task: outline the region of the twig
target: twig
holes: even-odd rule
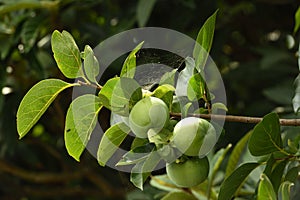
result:
[[[257,123],[261,122],[263,118],[257,117],[240,116],[230,115],[226,115],[208,114],[188,114],[188,116],[193,117],[198,117],[207,119],[222,120],[229,122],[251,123]],[[287,126],[300,126],[300,119],[279,119],[280,125]],[[181,113],[170,113],[170,115],[174,117],[179,118],[181,117]]]

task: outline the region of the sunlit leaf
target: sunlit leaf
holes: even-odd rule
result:
[[[146,145],[148,143],[149,143],[148,139],[146,138],[140,138],[136,137],[136,139],[135,137],[131,145],[131,149],[134,149],[138,147]]]
[[[111,111],[115,113],[125,117],[129,116],[129,113],[133,106],[141,99],[142,99],[142,90],[140,86],[136,80],[134,79],[129,78],[121,77],[113,89],[110,102],[111,104]]]
[[[66,89],[73,86],[77,85],[79,84],[70,84],[61,80],[57,79],[47,79],[39,82],[31,88],[23,98],[18,109],[17,114],[17,130],[20,138],[24,137],[29,131],[37,122],[57,96],[61,92]]]
[[[239,167],[227,178],[225,180],[222,184],[220,190],[218,199],[221,200],[228,200],[232,199],[232,198],[238,189],[248,176],[255,168],[259,166],[259,164],[257,163],[245,163]]]
[[[147,159],[152,151],[153,151],[154,147],[155,146],[151,143],[144,144],[146,145],[136,147],[136,148],[129,151],[124,155],[123,156],[121,160],[115,165],[119,166],[126,165],[136,164],[142,161]]]
[[[262,174],[260,178],[260,182],[258,188],[257,200],[275,200],[276,198],[276,194],[273,187],[271,182],[268,177],[264,174]]]
[[[86,44],[84,51],[84,67],[85,73],[88,79],[89,80],[95,83],[97,83],[96,77],[98,76],[99,72],[99,64],[97,59],[94,55],[94,53],[91,47],[87,45]]]
[[[101,101],[102,104],[113,112],[119,115],[124,116],[128,116],[131,109],[135,104],[137,102],[142,98],[142,91],[140,86],[134,79],[122,77],[117,77],[108,80],[100,91],[99,93],[99,97]]]
[[[200,30],[197,37],[195,46],[193,52],[193,57],[194,57],[197,70],[199,71],[204,68],[205,65],[210,52],[213,40],[215,27],[216,18],[218,10],[213,14],[213,15],[208,18]]]
[[[158,87],[153,91],[153,96],[157,97],[158,98],[159,98],[164,101],[169,108],[170,109],[172,105],[173,100],[173,96],[175,89],[172,85],[166,84],[162,85],[161,85]]]
[[[111,109],[111,100],[113,92],[114,89],[116,85],[120,79],[119,77],[115,77],[117,78],[112,78],[107,81],[104,85],[103,87],[100,91],[98,95],[102,104],[106,107],[106,108]]]
[[[205,81],[200,73],[197,73],[192,76],[188,82],[187,91],[187,95],[189,99],[189,100],[193,101],[201,99],[205,99],[203,100],[208,101],[210,100],[209,93],[207,86]]]
[[[156,151],[151,151],[153,152],[150,152],[146,159],[138,163],[132,168],[131,172],[130,181],[138,188],[142,190],[143,190],[143,185],[144,183],[160,161],[161,159],[159,155]]]
[[[193,76],[195,67],[195,62],[193,58],[189,57],[188,56],[185,60],[185,68],[179,73],[176,86],[175,94],[179,97],[183,96],[187,96],[187,91],[188,83],[191,77]]]
[[[266,115],[261,122],[256,125],[251,135],[249,140],[248,147],[250,151],[251,154],[255,156],[261,156],[269,154],[276,151],[282,151],[282,141],[280,133],[280,129],[279,118],[277,114],[275,113],[271,113],[267,115]]]
[[[91,134],[95,127],[98,119],[98,113],[100,112],[102,105],[101,105],[99,97],[90,94],[86,94],[77,98],[71,103],[66,116],[65,133],[64,132],[65,141],[65,145],[68,152],[70,156],[72,156],[75,160],[79,161],[80,157],[90,138]]]
[[[150,16],[154,6],[156,2],[156,0],[139,0],[137,6],[137,12],[136,10],[137,15],[137,19],[139,27],[144,27],[146,24]]]
[[[75,78],[82,77],[83,75],[81,67],[81,61],[80,52],[71,34],[66,31],[62,31],[62,33],[58,32],[60,31],[55,30],[52,35],[51,43],[52,47],[52,52],[53,50],[55,60],[58,66],[58,67],[65,77],[73,79]]]
[[[105,166],[106,162],[110,159],[119,147],[130,131],[130,128],[124,123],[120,123],[112,126],[108,129],[107,129],[102,138],[97,152],[97,159],[99,163],[101,166]]]
[[[124,63],[121,70],[120,77],[134,78],[134,77],[136,70],[136,53],[141,49],[144,42],[141,42],[132,50],[124,62]]]

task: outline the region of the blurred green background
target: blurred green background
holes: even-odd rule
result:
[[[16,111],[22,98],[31,86],[40,80],[51,77],[63,78],[55,64],[50,44],[51,33],[55,30],[66,30],[73,35],[81,51],[87,43],[93,48],[105,39],[119,32],[142,26],[153,26],[173,29],[195,38],[204,21],[217,9],[219,10],[211,56],[221,71],[226,88],[229,114],[251,116],[262,116],[272,111],[278,112],[281,116],[288,117],[293,113],[291,100],[294,94],[294,81],[298,74],[297,54],[299,37],[293,34],[294,16],[299,4],[296,0],[251,0],[246,1],[236,0],[152,0],[153,6],[145,7],[144,1],[132,0],[52,0],[0,0],[0,83],[2,92],[0,96],[0,199],[116,199],[125,199],[128,194],[135,189],[129,182],[128,175],[108,168],[101,168],[92,156],[86,152],[79,163],[68,156],[64,146],[63,134],[65,113],[71,100],[71,91],[69,90],[60,95],[36,126],[23,140],[19,140],[16,130]],[[253,125],[234,123],[225,123],[225,133],[220,139],[218,146],[222,147],[229,143],[236,143]],[[147,198],[152,199],[155,189],[146,187]]]

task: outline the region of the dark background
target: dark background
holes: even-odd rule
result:
[[[97,162],[89,153],[85,152],[79,164],[67,155],[63,138],[65,113],[71,100],[71,90],[66,91],[58,97],[32,131],[23,139],[19,141],[16,129],[16,110],[22,98],[31,86],[42,79],[53,77],[64,78],[57,68],[52,55],[50,43],[51,34],[55,30],[66,30],[72,34],[82,51],[86,44],[94,47],[106,38],[125,30],[138,27],[136,12],[138,1],[130,0],[97,0],[33,1],[0,0],[0,83],[2,90],[0,98],[0,199],[124,199],[126,194],[135,189],[129,182],[128,175],[106,168],[100,167]],[[294,16],[299,4],[297,0],[257,0],[249,1],[227,0],[206,0],[202,1],[192,0],[157,0],[146,26],[153,26],[173,29],[195,38],[204,21],[217,9],[219,9],[213,46],[211,52],[211,56],[219,68],[226,87],[229,114],[261,117],[272,111],[276,111],[283,117],[292,117],[292,106],[291,101],[294,94],[294,81],[298,74],[297,58],[296,53],[298,49],[299,35],[293,35],[294,21]],[[225,128],[226,132],[220,139],[218,146],[222,147],[229,143],[235,143],[255,125],[235,123],[226,123]],[[287,37],[294,37],[296,43],[295,47],[288,48]],[[46,1],[50,4],[41,4]]]

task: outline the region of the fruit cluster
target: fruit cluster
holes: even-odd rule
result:
[[[156,97],[148,96],[143,98],[134,105],[129,115],[129,127],[136,136],[140,138],[147,138],[155,143],[156,143],[155,137],[166,138],[165,143],[156,144],[158,148],[161,148],[168,145],[175,153],[164,156],[169,159],[165,159],[167,163],[166,166],[167,175],[174,184],[180,187],[191,187],[200,184],[207,178],[209,171],[209,163],[207,155],[217,141],[216,131],[210,122],[202,118],[190,117],[183,118],[179,121],[172,119],[168,107],[164,101]],[[176,155],[173,159],[169,158]]]

